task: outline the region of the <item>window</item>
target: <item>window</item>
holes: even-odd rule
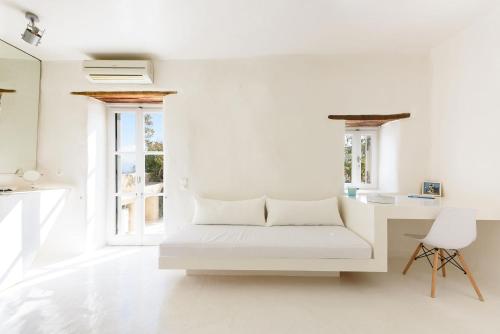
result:
[[[346,185],[353,186],[364,189],[377,187],[377,130],[370,130],[348,130],[345,135],[344,142],[344,150],[345,154],[344,165],[344,176]]]

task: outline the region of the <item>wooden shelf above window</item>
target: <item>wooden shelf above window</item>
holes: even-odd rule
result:
[[[7,93],[15,93],[16,91],[17,90],[9,89],[4,89],[0,88],[0,94]]]
[[[346,127],[378,127],[386,123],[393,121],[408,118],[412,115],[409,113],[399,113],[401,114],[369,115],[329,115],[328,118],[335,120],[346,120]]]
[[[159,104],[163,103],[163,98],[167,95],[177,94],[177,91],[84,91],[80,92],[70,92],[74,95],[86,96],[94,98],[106,103],[146,103]]]

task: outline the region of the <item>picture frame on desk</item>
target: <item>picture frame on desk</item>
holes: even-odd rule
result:
[[[437,197],[441,197],[442,195],[442,183],[440,182],[428,181],[424,181],[422,184],[422,192],[421,190],[422,195],[427,195]]]

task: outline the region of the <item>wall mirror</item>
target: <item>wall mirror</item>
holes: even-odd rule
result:
[[[37,134],[41,68],[40,60],[5,42],[0,39],[0,174],[14,173],[19,169],[27,170],[36,168]]]

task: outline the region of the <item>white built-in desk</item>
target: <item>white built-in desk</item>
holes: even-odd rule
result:
[[[366,205],[373,206],[375,210],[383,212],[388,215],[388,219],[435,219],[440,210],[445,207],[451,207],[472,208],[477,210],[477,220],[491,220],[500,221],[500,199],[496,208],[494,205],[487,206],[480,202],[476,202],[459,200],[452,200],[445,198],[426,199],[422,198],[410,198],[406,195],[395,195],[395,204],[385,204],[368,202],[367,195],[362,194],[355,197],[344,196],[347,201],[356,201]]]
[[[477,219],[480,221],[490,220],[491,221],[500,221],[500,207],[479,205],[477,203],[454,201],[443,198],[432,199],[410,198],[406,195],[395,195],[395,204],[384,204],[368,202],[367,195],[359,195],[356,197],[351,197],[345,196],[340,198],[340,211],[345,224],[350,229],[372,244],[373,250],[373,259],[367,263],[359,266],[358,271],[387,271],[388,248],[387,235],[388,220],[434,220],[444,207],[462,207],[473,208],[477,210]]]
[[[0,290],[19,282],[30,267],[38,251],[43,244],[63,207],[67,196],[69,192],[69,188],[38,188],[34,189],[24,189],[0,194]]]

